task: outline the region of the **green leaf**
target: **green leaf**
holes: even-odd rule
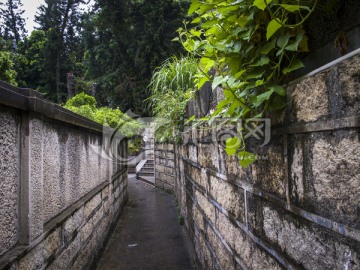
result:
[[[255,6],[260,9],[263,10],[267,7],[265,6],[267,5],[271,2],[273,1],[271,0],[266,0],[266,2],[265,4],[265,0],[256,0],[253,2],[253,6]]]
[[[283,109],[286,105],[286,103],[284,97],[276,95],[272,97],[268,107],[268,111],[270,112],[273,111],[277,111]]]
[[[283,25],[278,22],[279,21],[281,21],[278,19],[272,19],[268,25],[267,28],[267,30],[266,37],[268,41],[282,26]]]
[[[246,79],[256,79],[261,78],[264,72],[264,70],[262,69],[260,70],[256,70],[251,72],[246,75]]]
[[[208,70],[215,64],[215,61],[211,59],[205,57],[201,58],[200,63],[200,64],[204,69],[205,70],[207,71]]]
[[[303,63],[299,60],[297,59],[291,63],[291,65],[286,68],[283,69],[283,74],[286,74],[293,71],[298,69],[304,67]]]
[[[223,99],[225,100],[220,101],[216,107],[215,111],[212,114],[212,116],[215,116],[219,114],[225,107],[226,106],[228,105],[230,101],[227,99]]]
[[[276,41],[274,38],[273,40],[268,42],[264,45],[260,51],[261,54],[265,54],[265,55],[269,53],[271,50],[275,48],[275,45]]]
[[[201,31],[197,31],[193,29],[191,29],[190,32],[193,36],[200,37],[202,33]]]
[[[195,24],[201,22],[201,18],[199,17],[196,18],[190,23]]]
[[[185,123],[185,125],[191,122],[195,119],[195,115],[194,115],[188,119]]]
[[[264,79],[262,80],[257,80],[255,84],[256,87],[264,84]]]
[[[199,15],[203,14],[209,10],[213,9],[214,7],[214,6],[209,4],[205,5],[201,4],[203,5],[200,5],[200,7],[198,11],[198,14],[201,14]]]
[[[228,89],[225,89],[224,92],[224,96],[228,99],[233,99],[234,97],[234,95],[232,91]]]
[[[241,142],[239,138],[238,137],[234,137],[232,138],[228,138],[226,141],[226,146],[225,150],[228,155],[234,155],[240,147],[241,146]]]
[[[219,85],[228,80],[228,76],[222,77],[224,76],[219,76],[215,77],[212,84],[212,88],[213,90]]]
[[[201,4],[197,1],[199,0],[193,0],[191,5],[190,6],[189,10],[188,11],[188,15],[190,15],[196,11],[200,6]]]
[[[277,41],[277,46],[282,49],[284,49],[287,44],[288,44],[289,38],[290,38],[288,34],[285,35],[281,36],[280,36]]]
[[[242,70],[238,72],[233,76],[237,79],[239,79],[246,71],[246,69]]]
[[[199,119],[197,120],[199,121],[207,121],[211,118],[209,117],[203,117]]]
[[[282,53],[283,53],[284,50],[288,43],[290,37],[289,34],[285,34],[287,35],[281,36],[279,37],[277,41],[277,46],[281,49],[277,52],[276,56],[278,56]]]
[[[256,161],[256,155],[252,153],[245,151],[240,151],[238,154],[239,162],[240,166],[244,168],[248,167],[251,164]]]
[[[259,106],[264,102],[269,99],[272,94],[273,94],[274,90],[270,90],[268,91],[257,96],[256,95],[256,99],[253,103],[254,106],[257,107]]]
[[[269,64],[270,60],[268,57],[263,57],[255,63],[249,66],[255,67],[259,66],[263,66]]]
[[[296,37],[296,40],[292,43],[285,47],[286,50],[293,51],[297,51],[299,46],[300,41],[301,42],[304,35],[304,32],[300,32]]]
[[[280,6],[287,10],[287,11],[292,12],[298,11],[300,10],[300,6],[298,5],[281,4],[280,4]]]
[[[301,41],[299,45],[299,48],[301,52],[307,52],[309,51],[308,46],[308,38],[305,34]]]
[[[276,93],[281,96],[285,96],[286,92],[285,88],[281,86],[275,85],[277,86],[271,86],[270,89],[274,91]]]
[[[209,82],[209,78],[205,76],[203,77],[202,77],[198,80],[197,85],[198,89],[200,89],[208,80]]]
[[[248,20],[249,20],[247,16],[242,16],[237,19],[237,23],[238,23],[240,27],[245,27],[248,22]]]
[[[230,117],[232,117],[236,108],[240,107],[242,105],[241,102],[237,101],[239,100],[234,100],[230,107],[229,106],[228,112]]]

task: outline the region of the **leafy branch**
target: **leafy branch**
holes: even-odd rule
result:
[[[280,110],[285,107],[285,90],[282,86],[291,72],[304,66],[298,57],[299,53],[308,51],[307,37],[303,28],[303,24],[315,10],[318,0],[290,0],[286,1],[266,0],[245,0],[241,1],[231,0],[209,0],[203,1],[193,0],[188,12],[193,18],[191,23],[186,22],[183,28],[179,28],[179,40],[188,52],[200,58],[198,72],[196,76],[196,88],[201,88],[206,81],[211,81],[213,89],[219,87],[223,89],[225,98],[219,102],[214,112],[207,118],[209,122],[220,117],[235,121],[261,118],[273,111]],[[230,155],[238,155],[241,166],[247,166],[256,160],[250,157],[252,154],[245,151],[246,147],[242,135],[242,131],[238,129],[238,138],[228,139],[225,151]],[[251,161],[244,163],[244,157]]]

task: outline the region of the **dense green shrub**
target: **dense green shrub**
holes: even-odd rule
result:
[[[17,73],[14,69],[14,64],[12,60],[11,59],[11,54],[8,52],[0,51],[0,80],[2,80],[11,84],[17,86],[16,78],[17,74]]]
[[[101,124],[109,126],[116,129],[123,135],[129,138],[139,134],[143,127],[143,125],[138,121],[134,120],[127,115],[122,112],[117,108],[115,109],[104,107],[97,108],[95,98],[84,93],[80,93],[68,100],[64,107],[65,108],[90,119]]]

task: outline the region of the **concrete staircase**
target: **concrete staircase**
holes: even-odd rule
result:
[[[153,185],[155,184],[155,178],[154,171],[155,173],[154,166],[154,160],[150,160],[150,159],[144,162],[140,162],[142,163],[140,168],[136,168],[139,169],[136,174],[136,179],[146,182]]]

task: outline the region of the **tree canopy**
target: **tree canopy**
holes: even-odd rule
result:
[[[100,106],[119,107],[123,112],[130,109],[139,114],[145,115],[149,112],[144,102],[148,95],[147,86],[149,85],[153,70],[169,57],[173,55],[181,55],[184,51],[179,43],[170,41],[177,36],[176,31],[186,16],[190,1],[162,0],[121,0],[117,1],[107,0],[95,0],[93,6],[84,10],[88,1],[80,0],[46,0],[38,9],[35,20],[38,24],[37,28],[26,36],[23,5],[21,0],[7,0],[5,4],[0,6],[0,20],[4,22],[0,27],[0,41],[1,61],[0,65],[8,70],[7,75],[3,72],[0,78],[21,87],[30,87],[42,93],[49,99],[63,105],[72,95],[83,91],[94,96]],[[73,91],[68,91],[71,84]],[[74,80],[69,82],[68,77]]]

